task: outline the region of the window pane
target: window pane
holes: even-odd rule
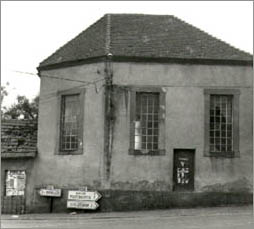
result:
[[[79,95],[64,95],[66,96],[62,96],[61,117],[61,135],[60,144],[61,150],[77,150],[78,148],[78,143],[79,135],[78,137],[79,130],[80,108],[79,99]]]
[[[135,118],[136,116],[136,120],[135,124],[138,120],[138,117],[141,117],[141,131],[139,130],[140,126],[136,125],[135,126],[135,135],[141,136],[140,137],[140,144],[135,144],[135,149],[148,150],[158,149],[158,142],[159,130],[158,132],[159,124],[159,115],[158,117],[159,109],[159,93],[137,92],[136,95],[136,111]],[[134,141],[137,142],[137,140]]]
[[[153,149],[156,150],[158,149],[158,144],[156,143],[153,144]]]
[[[233,117],[232,110],[233,96],[231,95],[211,95],[210,98],[210,151],[213,152],[224,152],[231,151],[232,149],[232,130],[233,132],[232,123]],[[212,130],[216,130],[217,131],[212,131]],[[215,113],[213,112],[215,109]]]

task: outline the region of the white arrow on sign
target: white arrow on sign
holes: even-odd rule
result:
[[[83,209],[89,209],[94,210],[98,208],[99,204],[94,201],[90,201],[78,200],[68,200],[67,203],[67,208]]]
[[[83,200],[96,201],[100,199],[102,197],[100,193],[96,191],[92,192],[93,191],[69,191],[68,194],[68,199],[71,200]]]

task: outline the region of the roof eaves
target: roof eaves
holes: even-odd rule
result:
[[[104,61],[106,59],[106,55],[101,56],[94,57],[83,59],[71,61],[68,61],[55,64],[48,65],[42,66],[38,66],[37,69],[38,71],[45,70],[49,70],[53,69],[64,68],[73,66],[77,66],[80,65],[93,63],[100,62]]]
[[[230,65],[249,66],[253,66],[253,60],[249,60],[219,59],[209,59],[189,58],[177,58],[159,57],[161,58],[155,57],[147,57],[127,56],[113,56],[111,61],[120,62],[132,62],[161,63],[170,63],[187,64],[191,64],[210,65]]]
[[[117,62],[140,62],[153,63],[169,63],[190,64],[212,65],[230,65],[249,66],[253,66],[253,61],[251,60],[243,60],[223,59],[201,59],[195,58],[197,59],[191,58],[193,59],[187,58],[170,58],[164,57],[166,58],[160,57],[162,58],[154,57],[147,57],[127,56],[112,56],[111,60]],[[37,67],[37,71],[56,69],[69,67],[81,65],[86,64],[96,63],[105,61],[107,59],[108,55],[103,55],[105,56],[100,56],[87,59],[78,60],[67,62],[63,62],[58,64],[54,64],[45,66]]]

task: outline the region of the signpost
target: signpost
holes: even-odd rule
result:
[[[68,200],[67,203],[67,208],[85,209],[95,210],[96,209],[99,207],[99,204],[94,201],[87,201],[81,200],[83,201],[77,200]]]
[[[53,198],[56,197],[61,197],[61,189],[55,189],[53,185],[48,185],[47,188],[41,189],[39,190],[39,194],[42,196],[48,197],[50,200],[50,213],[54,212],[53,211]]]
[[[96,201],[100,199],[101,198],[101,194],[96,191],[92,192],[93,191],[69,191],[68,194],[68,199],[71,200],[83,200]]]
[[[99,206],[99,204],[95,202],[97,201],[102,197],[100,193],[96,191],[87,191],[87,188],[84,192],[84,190],[73,190],[68,192],[67,208],[86,209],[94,210],[98,208]]]
[[[53,190],[49,189],[40,189],[39,193],[41,196],[56,197],[60,197],[61,195],[61,189],[51,189]]]

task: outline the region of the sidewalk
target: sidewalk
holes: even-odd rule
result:
[[[201,216],[232,215],[253,215],[253,205],[248,205],[246,206],[237,206],[217,207],[201,208],[179,209],[153,210],[141,211],[117,212],[110,212],[88,213],[81,213],[72,215],[67,213],[50,213],[36,214],[14,215],[1,215],[1,220],[55,220],[59,219],[60,220],[83,219],[100,219],[123,218],[135,218],[168,217],[191,216]]]

